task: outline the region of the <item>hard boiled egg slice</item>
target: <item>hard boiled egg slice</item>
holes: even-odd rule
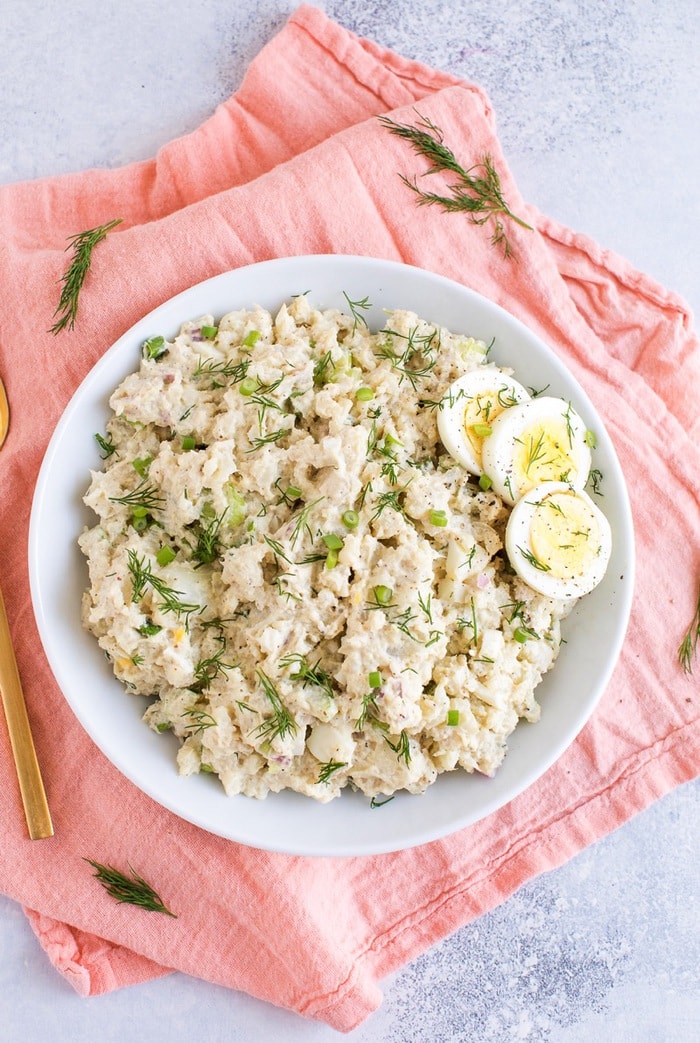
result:
[[[545,481],[563,481],[576,489],[583,489],[590,471],[591,456],[586,437],[587,432],[584,422],[568,402],[554,397],[540,397],[512,407],[504,411],[493,421],[490,435],[484,439],[482,457],[483,471],[492,481],[494,490],[511,506],[533,487]]]
[[[523,386],[496,366],[482,366],[462,376],[452,383],[443,397],[438,408],[437,421],[438,431],[443,444],[452,457],[472,474],[482,475],[482,447],[484,439],[490,433],[493,420],[515,404],[529,400],[530,396]]]
[[[612,541],[610,526],[606,518],[586,493],[572,489],[567,483],[547,482],[534,487],[515,504],[508,520],[505,536],[505,546],[512,567],[529,586],[543,595],[556,599],[577,598],[590,592],[603,578],[610,558]]]

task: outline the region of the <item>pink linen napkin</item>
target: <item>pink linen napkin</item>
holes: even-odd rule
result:
[[[0,790],[0,888],[23,905],[49,958],[82,995],[93,995],[177,969],[234,988],[349,1032],[381,1003],[380,979],[514,892],[524,881],[563,862],[699,771],[697,685],[677,665],[677,647],[695,610],[700,573],[699,434],[700,350],[685,303],[621,260],[535,211],[521,199],[502,155],[488,101],[480,89],[356,38],[312,7],[302,6],[252,64],[239,91],[197,131],[164,147],[153,162],[0,187],[0,367],[12,407],[12,427],[0,457],[0,570],[19,666],[57,832],[50,841],[28,841],[18,791],[12,780]],[[345,859],[308,859],[266,853],[214,837],[163,810],[124,779],[85,736],[57,688],[40,646],[30,603],[26,550],[31,495],[47,442],[74,389],[109,345],[141,316],[177,292],[211,275],[270,257],[327,252],[360,254],[404,261],[460,281],[509,309],[552,347],[588,392],[611,434],[629,484],[637,538],[636,593],[628,636],[614,675],[593,718],[558,763],[524,794],[487,819],[452,836],[397,854]],[[419,168],[415,156],[376,121],[379,113],[413,123],[417,109],[442,129],[460,156],[493,155],[508,200],[536,229],[508,228],[519,260],[507,261],[464,216],[419,207],[396,173]],[[67,237],[116,217],[124,220],[96,250],[74,331],[50,335]],[[157,888],[177,920],[116,903],[94,881],[84,857],[119,866],[132,865]],[[0,723],[0,774],[14,779],[6,728]]]

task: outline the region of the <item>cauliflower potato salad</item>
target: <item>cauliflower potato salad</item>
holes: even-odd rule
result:
[[[148,698],[145,720],[152,729],[178,737],[177,768],[181,775],[217,774],[227,794],[259,798],[287,788],[326,803],[348,786],[379,802],[402,790],[420,794],[444,771],[495,773],[519,720],[538,721],[537,685],[558,657],[561,623],[576,599],[600,582],[610,553],[610,527],[588,493],[594,437],[569,403],[528,389],[490,361],[486,343],[432,324],[406,309],[387,313],[384,328],[372,333],[364,320],[367,298],[340,310],[318,310],[308,295],[297,295],[272,314],[259,307],[186,321],[172,341],[159,334],[144,342],[139,368],[112,393],[106,432],[97,436],[104,465],[93,473],[84,501],[98,518],[78,539],[90,570],[81,615],[130,694]]]

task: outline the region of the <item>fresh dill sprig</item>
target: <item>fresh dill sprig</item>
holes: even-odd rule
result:
[[[347,766],[347,762],[340,762],[331,760],[321,765],[317,782],[320,784],[324,783],[328,784],[332,775],[337,771]]]
[[[368,296],[366,296],[360,300],[356,301],[352,301],[347,293],[343,290],[343,295],[348,304],[353,320],[352,334],[354,333],[361,322],[368,329],[368,324],[365,318],[361,313],[361,310],[368,310],[372,306]]]
[[[418,187],[417,180],[401,175],[401,179],[418,197],[419,205],[438,205],[446,212],[464,212],[475,225],[484,225],[492,221],[492,244],[501,248],[505,257],[511,257],[513,252],[501,217],[505,217],[530,231],[533,227],[511,211],[504,198],[498,173],[489,154],[483,155],[475,165],[465,169],[445,144],[442,131],[429,118],[419,115],[416,126],[397,123],[386,116],[377,117],[381,124],[393,134],[409,142],[417,154],[429,162],[426,174],[441,173],[453,175],[454,181],[448,187],[449,195],[427,192]]]
[[[524,558],[534,568],[539,571],[546,572],[550,571],[550,566],[536,558],[536,556],[528,549],[518,545],[518,549]]]
[[[272,393],[282,384],[283,377],[279,377],[277,380],[266,384],[258,381],[256,389],[248,397],[248,402],[258,406],[258,422],[261,433],[263,429],[263,424],[267,410],[273,409],[287,416],[287,411],[284,404],[271,397]]]
[[[201,609],[200,605],[181,601],[183,593],[169,586],[159,577],[153,574],[150,563],[146,561],[145,556],[140,559],[134,550],[128,550],[128,568],[131,576],[133,588],[132,593],[132,602],[136,604],[143,596],[148,585],[163,599],[158,606],[161,610],[170,612],[178,616],[184,615],[187,619],[192,613]]]
[[[215,727],[217,723],[214,717],[210,714],[203,710],[195,708],[191,708],[182,712],[181,716],[190,718],[190,722],[187,726],[187,732],[188,736],[194,736],[211,727]]]
[[[460,632],[469,627],[472,632],[471,641],[474,645],[478,643],[478,623],[475,604],[473,595],[470,600],[471,618],[461,617],[457,620],[457,627]]]
[[[297,731],[297,723],[284,703],[272,680],[259,668],[256,672],[265,693],[272,707],[273,716],[264,720],[260,726],[255,730],[255,734],[264,738],[269,744],[278,736],[283,740],[287,734],[295,735]]]
[[[290,674],[290,679],[302,681],[303,688],[310,684],[320,687],[330,698],[334,697],[332,677],[320,667],[320,659],[312,666],[303,654],[297,653],[292,653],[285,656],[280,662],[280,667],[296,667],[295,672]]]
[[[399,385],[407,378],[415,391],[419,379],[427,377],[434,368],[437,360],[433,353],[440,343],[432,344],[438,335],[436,329],[432,329],[429,333],[418,335],[418,327],[413,327],[407,335],[388,329],[384,331],[387,336],[380,346],[377,352],[378,357],[387,359],[399,374]],[[394,344],[394,338],[406,341],[406,346],[399,353]]]
[[[700,643],[700,593],[696,605],[695,613],[686,633],[678,649],[678,659],[685,673],[689,675],[692,674],[692,661],[697,652],[699,641]]]
[[[594,468],[589,471],[588,481],[591,485],[593,494],[603,495],[600,489],[601,484],[603,479],[603,475],[600,469]]]
[[[228,506],[220,515],[213,518],[205,526],[200,523],[197,535],[197,542],[191,556],[198,563],[193,567],[197,569],[206,564],[210,564],[218,558],[221,552],[219,537],[220,529],[225,516],[228,511]]]
[[[298,539],[305,533],[311,538],[312,534],[309,524],[309,516],[312,508],[322,501],[325,497],[321,496],[315,500],[309,502],[297,513],[289,520],[294,522],[293,530],[290,539],[290,545],[293,549]]]
[[[110,501],[134,508],[150,511],[162,509],[162,504],[165,502],[163,497],[159,495],[156,486],[149,484],[148,479],[144,478],[131,492],[119,497],[109,497]]]
[[[394,800],[394,794],[387,796],[383,799],[377,796],[372,796],[369,807],[373,809],[379,808],[385,805]]]
[[[236,663],[227,663],[223,661],[223,656],[226,650],[226,639],[221,636],[217,638],[219,646],[216,652],[209,656],[201,658],[194,667],[194,673],[195,679],[191,689],[195,691],[200,692],[210,687],[212,682],[219,676],[225,676],[227,672],[235,668]]]
[[[287,555],[279,541],[263,533],[263,538],[272,551],[276,558],[281,558],[289,564],[295,565],[295,562]]]
[[[407,766],[411,763],[411,752],[409,736],[405,730],[402,730],[396,743],[390,740],[388,736],[384,737],[388,745],[396,754],[398,760],[403,760]]]
[[[328,349],[321,358],[316,361],[313,371],[313,381],[315,386],[321,386],[327,382],[326,372],[329,366],[333,369],[332,355]]]
[[[102,451],[102,460],[106,459],[112,455],[116,451],[117,447],[113,440],[111,432],[106,438],[99,433],[95,433],[94,437]]]
[[[389,622],[413,641],[417,641],[417,639],[410,629],[409,624],[416,618],[416,613],[412,612],[410,606],[402,612],[389,619]]]
[[[120,903],[134,905],[148,911],[160,912],[173,918],[178,918],[164,904],[157,892],[138,874],[129,865],[130,877],[113,867],[85,858],[95,871],[95,876],[110,896]]]
[[[251,440],[251,448],[245,451],[249,454],[254,452],[268,444],[273,444],[277,442],[283,437],[289,433],[289,429],[285,427],[275,430],[266,436],[256,437]]]
[[[418,593],[418,600],[419,606],[425,615],[428,623],[432,624],[433,622],[431,601],[433,596],[428,592],[427,599],[424,599],[420,591]]]
[[[374,720],[378,711],[377,703],[376,701],[379,690],[378,688],[371,688],[368,692],[363,695],[360,715],[355,723],[355,729],[358,731],[363,731],[368,720]]]
[[[531,468],[542,460],[546,452],[544,445],[544,432],[540,432],[539,436],[535,439],[534,435],[530,435],[528,439],[527,452],[527,458],[525,466],[525,473],[529,476]],[[516,441],[520,441],[518,438]]]
[[[193,374],[194,379],[201,376],[219,377],[230,381],[232,385],[240,383],[246,378],[250,364],[250,359],[244,359],[235,363],[229,360],[223,360],[217,361],[212,358],[200,359]],[[220,386],[216,379],[212,386]]]
[[[62,287],[58,305],[53,315],[58,319],[48,330],[55,335],[67,328],[72,330],[77,316],[79,295],[91,264],[94,247],[107,236],[112,229],[121,223],[122,219],[118,218],[99,226],[69,237],[66,250],[73,248],[73,259],[61,279]]]
[[[391,509],[405,517],[405,512],[400,498],[405,491],[406,486],[399,489],[386,491],[380,494],[376,503],[374,512],[370,519],[371,522],[378,518],[387,509]]]

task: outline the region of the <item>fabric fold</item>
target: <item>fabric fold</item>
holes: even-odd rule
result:
[[[700,377],[700,349],[689,310],[681,300],[609,252],[539,213],[521,198],[497,139],[493,112],[483,90],[359,39],[305,4],[254,60],[238,91],[196,131],[163,147],[154,160],[115,171],[94,171],[0,188],[0,271],[5,289],[0,314],[0,367],[13,410],[11,434],[0,455],[0,570],[21,674],[57,829],[52,841],[28,842],[17,790],[9,785],[0,796],[0,820],[6,837],[0,862],[0,888],[21,903],[51,961],[81,995],[92,995],[177,970],[234,988],[349,1032],[381,1003],[380,980],[455,929],[496,906],[530,878],[565,861],[698,772],[697,692],[677,664],[677,646],[693,613],[700,577],[698,412],[692,396]],[[628,479],[637,535],[637,585],[630,629],[618,664],[595,715],[560,760],[519,798],[469,829],[409,851],[365,858],[304,859],[244,848],[184,823],[130,785],[86,737],[61,695],[40,649],[27,580],[27,535],[32,490],[52,430],[82,378],[117,337],[164,299],[212,275],[269,257],[341,252],[398,260],[453,278],[501,304],[548,343],[579,380],[605,421]],[[507,260],[490,246],[488,232],[460,216],[419,207],[397,174],[421,169],[409,149],[380,126],[378,114],[409,122],[418,110],[439,126],[457,153],[473,160],[486,152],[493,156],[509,203],[533,222],[535,230],[511,229],[517,261]],[[65,264],[65,237],[116,217],[124,222],[97,248],[74,332],[48,334]],[[85,867],[85,857],[116,865],[134,865],[178,913],[175,920],[113,903]],[[0,726],[0,762],[13,777],[7,732]],[[47,393],[36,395],[37,373]]]

